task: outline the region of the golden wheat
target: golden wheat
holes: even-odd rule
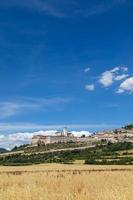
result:
[[[74,165],[55,165],[40,165],[24,167],[0,167],[0,200],[132,200],[133,198],[133,166],[98,166]],[[110,171],[113,169],[115,171]],[[121,171],[126,170],[128,171]]]

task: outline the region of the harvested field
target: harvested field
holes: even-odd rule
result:
[[[78,165],[64,165],[48,164],[46,165],[39,165],[20,167],[0,167],[0,199],[3,200],[58,200],[132,200],[133,192],[132,188],[133,184],[133,166],[100,166]]]

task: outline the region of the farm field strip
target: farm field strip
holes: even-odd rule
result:
[[[70,173],[75,174],[87,173],[104,172],[133,172],[133,169],[125,169],[119,168],[121,169],[117,169],[113,168],[115,169],[96,169],[82,170],[83,169],[79,170],[70,170],[72,169],[68,170],[46,170],[30,171],[19,171],[21,170],[17,171],[0,171],[0,175],[2,174],[6,174],[19,175],[27,173],[31,174],[36,173],[48,173],[46,174],[51,173],[63,173],[72,174]]]
[[[98,166],[70,165],[49,164],[45,165],[36,165],[32,166],[22,167],[0,167],[0,200],[48,200],[132,200],[133,194],[132,186],[133,184],[133,166]]]
[[[122,169],[126,170],[130,169],[133,170],[133,165],[92,165],[76,164],[55,164],[51,163],[53,164],[40,164],[36,165],[20,166],[0,166],[0,172],[11,171],[44,171],[51,170],[49,171],[62,170],[71,170],[69,171],[78,170],[108,170],[119,169],[117,170]]]

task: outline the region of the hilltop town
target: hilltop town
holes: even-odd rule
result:
[[[101,141],[114,143],[121,142],[133,142],[133,125],[131,124],[122,128],[113,130],[100,132],[94,133],[89,136],[82,135],[81,137],[74,136],[71,132],[68,132],[67,128],[64,128],[62,132],[56,132],[55,135],[50,134],[48,135],[37,135],[33,136],[31,145],[34,146],[40,145],[44,145],[58,143],[68,143],[66,142],[83,143],[94,144]]]
[[[133,164],[133,125],[130,124],[122,128],[106,131],[94,133],[88,136],[83,135],[80,137],[73,135],[73,132],[68,131],[67,128],[64,128],[63,131],[58,131],[53,135],[52,133],[48,135],[34,135],[31,141],[31,144],[25,144],[18,147],[13,148],[11,151],[0,154],[0,165],[26,165],[44,163],[69,163],[73,164],[76,162],[81,162],[85,164],[120,165],[120,164],[125,165]]]

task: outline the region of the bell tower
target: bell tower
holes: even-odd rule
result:
[[[63,132],[63,136],[67,136],[68,130],[67,132],[67,127],[64,127]]]

